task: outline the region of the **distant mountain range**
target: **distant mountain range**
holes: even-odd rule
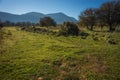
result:
[[[38,23],[41,17],[42,18],[46,16],[49,16],[55,20],[58,24],[61,24],[66,21],[75,22],[77,21],[75,18],[68,16],[63,13],[59,12],[61,13],[44,14],[36,12],[31,12],[24,14],[19,15],[15,14],[8,13],[4,12],[0,12],[0,19],[3,21],[10,20],[8,21],[15,22],[27,22]]]

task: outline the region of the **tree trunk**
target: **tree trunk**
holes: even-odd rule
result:
[[[90,30],[93,31],[93,26],[92,27],[91,25]]]
[[[103,25],[101,25],[101,32],[103,29]]]
[[[112,24],[109,24],[109,30],[110,32],[115,31],[115,28],[113,28]]]
[[[88,25],[87,28],[89,30],[90,30]]]

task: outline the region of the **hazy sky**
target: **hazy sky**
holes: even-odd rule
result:
[[[95,8],[98,7],[103,3],[107,1],[111,1],[109,0],[0,0],[0,11],[12,13],[17,14],[22,14],[28,12],[38,12],[46,14],[51,13],[63,12],[64,13],[68,15],[69,16],[73,17],[77,19],[79,14],[81,13],[79,12],[81,12],[87,8],[91,7]]]

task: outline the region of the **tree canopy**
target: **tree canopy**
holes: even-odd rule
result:
[[[118,0],[113,1],[104,3],[97,9],[91,8],[84,10],[86,11],[81,12],[83,13],[79,16],[80,24],[85,24],[83,25],[87,26],[88,29],[93,30],[93,25],[94,27],[97,23],[98,26],[98,24],[102,26],[105,25],[107,25],[109,27],[109,31],[114,31],[116,27],[116,26],[120,25],[120,1]]]
[[[61,34],[59,35],[66,35],[64,36],[71,35],[79,35],[79,30],[78,26],[74,23],[70,22],[64,22],[62,26],[61,25],[61,29],[59,33]]]
[[[80,22],[81,22],[86,26],[87,26],[88,29],[93,30],[93,26],[95,25],[96,21],[96,11],[95,13],[96,9],[90,8],[88,10],[87,8],[84,12],[83,11],[79,17],[80,18]]]
[[[52,26],[56,26],[56,23],[51,17],[47,16],[48,17],[41,18],[40,21],[40,26],[47,26],[45,27]]]

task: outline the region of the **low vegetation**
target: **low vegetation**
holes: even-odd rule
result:
[[[79,29],[77,25],[73,23],[69,22],[63,22],[65,23],[61,26],[61,30],[59,31],[59,35],[65,35],[63,36],[73,35],[77,35],[75,36],[79,35]]]
[[[120,46],[120,33],[118,32],[108,33],[110,32],[98,32],[88,31],[86,30],[87,33],[82,33],[81,32],[82,36],[66,36],[68,37],[62,36],[58,36],[43,34],[34,33],[23,30],[19,30],[21,29],[17,27],[5,27],[3,28],[4,34],[3,43],[0,48],[0,79],[3,80],[7,80],[7,79],[11,80],[15,79],[16,80],[35,80],[39,78],[39,79],[50,80],[54,79],[55,80],[105,80],[119,80],[120,78],[119,71],[120,73],[120,54],[119,50]],[[111,40],[113,39],[115,40],[115,44],[111,44],[110,40]],[[86,36],[86,39],[82,39],[83,36]],[[98,38],[96,39],[93,38]]]

